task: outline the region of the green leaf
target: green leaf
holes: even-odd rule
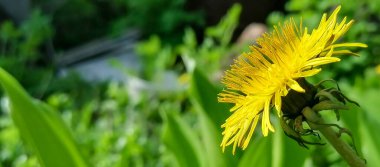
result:
[[[201,107],[205,112],[206,115],[213,121],[215,126],[220,129],[219,127],[223,124],[230,114],[229,110],[230,106],[228,104],[224,103],[218,103],[217,99],[217,95],[220,91],[211,83],[208,80],[198,69],[195,69],[193,73],[192,81],[190,90],[190,94],[191,98],[194,98],[195,100]]]
[[[28,145],[37,156],[40,162],[41,166],[68,167],[68,166],[77,167],[87,166],[87,162],[83,158],[71,134],[57,113],[55,112],[45,104],[37,100],[32,99],[23,89],[15,79],[0,67],[0,82],[9,98],[12,118],[22,137]]]
[[[236,157],[233,156],[231,152],[223,153],[220,146],[222,139],[221,129],[220,126],[228,116],[228,106],[221,104],[217,102],[217,93],[218,91],[215,86],[211,84],[203,74],[196,68],[193,73],[192,82],[190,92],[190,99],[194,106],[196,107],[200,122],[200,128],[203,147],[207,161],[207,166],[214,167],[232,166],[236,166]]]
[[[163,112],[167,114],[165,114],[164,119],[163,140],[165,144],[177,159],[179,166],[183,167],[187,167],[204,166],[202,159],[201,149],[201,145],[194,131],[190,126],[186,124],[184,120],[179,117],[178,115],[173,112]]]
[[[272,156],[272,141],[273,136],[270,135],[266,137],[255,137],[251,140],[249,145],[247,149],[241,159],[238,166],[241,167],[255,166],[264,167],[268,167],[272,166],[271,162]]]
[[[233,33],[235,29],[238,24],[239,18],[242,8],[241,4],[235,3],[228,11],[227,13],[216,26],[207,28],[206,31],[206,35],[212,37],[213,37],[219,40],[222,46],[226,46],[230,43]]]
[[[222,140],[222,135],[220,132],[220,130],[215,127],[213,122],[210,120],[202,109],[198,109],[200,123],[200,127],[202,142],[204,150],[203,151],[208,163],[207,166],[210,167],[217,167],[236,166],[237,162],[237,156],[235,156],[229,151],[230,149],[226,149],[229,150],[227,151],[223,153],[220,144]]]

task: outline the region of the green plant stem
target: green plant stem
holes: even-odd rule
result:
[[[302,112],[306,119],[309,125],[312,129],[319,130],[323,135],[335,149],[342,157],[351,167],[365,167],[366,165],[364,160],[360,158],[352,148],[340,138],[339,139],[338,133],[333,130],[330,126],[322,125],[325,124],[323,119],[310,108],[306,107]]]

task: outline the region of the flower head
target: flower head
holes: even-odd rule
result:
[[[353,20],[346,22],[346,16],[341,22],[337,22],[337,15],[340,9],[339,5],[332,13],[328,19],[325,13],[321,19],[319,26],[309,33],[307,28],[302,28],[302,21],[298,28],[292,18],[282,25],[274,26],[274,31],[264,35],[255,42],[258,44],[250,47],[251,52],[240,55],[235,61],[230,70],[227,70],[222,81],[226,86],[226,89],[218,95],[218,102],[234,103],[234,105],[230,110],[232,114],[222,126],[224,136],[221,145],[224,151],[226,146],[233,144],[233,152],[235,152],[236,146],[242,147],[243,151],[247,147],[260,118],[262,135],[267,136],[270,131],[275,132],[270,120],[270,110],[274,107],[277,111],[278,116],[281,116],[282,97],[286,97],[290,89],[304,94],[305,89],[300,86],[296,79],[312,76],[320,72],[319,66],[340,61],[337,55],[346,54],[356,54],[346,49],[340,49],[343,47],[366,47],[366,45],[361,43],[336,43],[338,39],[347,32],[353,23]]]

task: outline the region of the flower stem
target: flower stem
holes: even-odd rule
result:
[[[323,119],[310,108],[306,107],[302,112],[306,119],[309,125],[312,129],[319,130],[323,135],[335,149],[342,157],[351,167],[365,167],[366,165],[364,160],[359,157],[353,149],[338,136],[337,132],[336,132],[329,126],[323,125],[324,123]]]

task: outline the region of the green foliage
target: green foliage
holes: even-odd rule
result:
[[[127,85],[114,82],[110,82],[105,89],[92,96],[78,106],[74,94],[62,93],[56,93],[50,96],[47,100],[48,104],[61,111],[65,122],[72,130],[76,139],[78,140],[79,145],[91,164],[96,164],[96,166],[151,166],[158,164],[165,163],[161,159],[161,143],[159,132],[162,126],[156,123],[161,121],[157,119],[158,115],[158,104],[157,99],[150,99],[150,95],[144,90],[138,90]]]
[[[86,166],[86,163],[81,154],[74,140],[69,131],[55,111],[54,111],[45,104],[39,101],[32,99],[22,88],[15,79],[2,69],[0,69],[0,76],[1,84],[3,87],[9,98],[10,108],[12,117],[19,131],[21,136],[37,156],[42,166]]]
[[[136,48],[136,51],[141,58],[143,66],[143,77],[149,80],[152,80],[155,74],[157,74],[161,73],[166,69],[172,67],[175,62],[176,56],[177,56],[175,52],[172,48],[173,47],[166,45],[165,47],[164,45],[159,37],[154,35],[155,36],[152,36],[146,41],[139,43]]]
[[[68,49],[100,37],[111,36],[118,36],[131,29],[138,29],[145,38],[155,34],[159,36],[164,43],[175,43],[180,42],[185,27],[190,26],[199,28],[204,26],[204,17],[200,11],[189,11],[185,9],[185,0],[112,0],[102,1],[80,0],[67,0],[62,3],[54,5],[56,9],[52,14],[54,18],[53,23],[56,31],[54,43],[58,49]]]
[[[53,31],[50,25],[50,18],[47,17],[41,14],[40,10],[36,10],[31,14],[30,18],[23,23],[20,28],[15,27],[12,21],[6,21],[2,24],[0,28],[1,44],[1,56],[9,59],[12,58],[17,60],[22,61],[28,62],[36,60],[40,55],[39,48],[45,40],[51,37],[53,33]]]
[[[202,72],[209,74],[209,77],[213,77],[220,68],[223,62],[221,60],[225,59],[225,57],[229,56],[230,50],[234,47],[230,44],[232,35],[238,23],[241,10],[241,6],[238,4],[234,4],[231,8],[217,25],[207,28],[205,32],[205,37],[201,44],[198,45],[197,39],[194,31],[190,28],[186,29],[183,38],[183,42],[174,46],[166,44],[157,36],[152,36],[147,40],[140,43],[136,46],[136,51],[141,58],[143,66],[143,75],[145,79],[152,80],[152,77],[160,74],[169,69],[173,69],[176,71],[183,71],[184,65],[188,71],[192,71],[196,63]],[[184,64],[178,64],[179,55],[182,59]]]
[[[111,34],[110,30],[116,18],[123,16],[126,9],[121,1],[121,0],[94,1],[88,0],[65,0],[55,7],[56,9],[52,14],[54,19],[52,20],[52,24],[55,28],[56,32],[54,40],[55,47],[60,50],[61,49],[66,49],[81,45],[86,42],[97,39],[100,37],[104,37]],[[127,27],[123,27],[123,33]]]
[[[156,34],[160,36],[164,41],[168,41],[172,43],[180,42],[179,41],[183,33],[183,29],[187,26],[201,27],[204,23],[202,15],[199,11],[185,11],[185,0],[163,0],[159,1],[155,0],[125,0],[124,2],[127,9],[126,15],[117,20],[114,25],[114,31],[121,28],[118,27],[125,27],[125,26],[138,28],[144,35],[148,35]]]
[[[190,100],[193,106],[187,109],[183,112],[195,110],[195,113],[188,113],[193,116],[189,119],[177,118],[178,112],[166,110],[162,111],[164,116],[164,136],[163,140],[169,152],[173,154],[178,165],[185,166],[190,162],[199,164],[195,166],[234,166],[237,162],[237,158],[232,156],[232,154],[222,153],[219,144],[221,142],[220,129],[219,127],[226,117],[228,113],[222,114],[224,110],[228,110],[228,106],[224,106],[217,103],[216,95],[219,90],[206,79],[216,72],[221,64],[220,60],[230,48],[230,42],[231,38],[228,34],[232,35],[233,31],[236,26],[241,7],[239,5],[235,5],[217,26],[207,29],[205,39],[199,47],[194,32],[190,29],[187,30],[183,39],[185,43],[178,45],[175,50],[170,47],[163,46],[158,37],[152,37],[146,42],[139,44],[136,51],[142,56],[145,74],[152,76],[158,76],[170,68],[178,72],[184,69],[180,67],[185,65],[189,74],[183,74],[182,77],[186,76],[190,74],[190,91],[185,100]],[[183,60],[185,64],[178,64],[177,58],[179,54]],[[191,127],[188,123],[198,119],[196,124]],[[200,131],[189,130],[194,126],[199,127]],[[202,71],[209,71],[210,76],[204,76]],[[198,69],[193,71],[192,65],[197,64]],[[183,144],[190,148],[183,150]],[[175,105],[175,102],[171,102],[166,105]],[[170,121],[171,116],[175,121]],[[168,53],[165,57],[163,53]],[[215,61],[211,65],[210,61]],[[192,143],[186,144],[181,142]],[[179,101],[183,106],[183,102]]]
[[[184,36],[183,40],[183,44],[179,45],[178,49],[183,59],[185,64],[188,71],[192,71],[195,65],[196,64],[203,73],[209,74],[208,77],[215,77],[216,72],[221,68],[223,62],[231,53],[232,48],[230,44],[232,35],[238,23],[241,10],[241,6],[239,4],[235,4],[229,9],[227,13],[217,25],[212,27],[206,28],[205,37],[201,44],[198,45],[196,37],[194,31],[191,29],[187,29]]]
[[[11,73],[16,79],[20,81],[22,85],[28,85],[27,89],[33,94],[37,94],[37,92],[42,92],[46,87],[47,80],[52,76],[52,70],[48,67],[37,66],[37,62],[47,59],[40,51],[44,43],[52,36],[53,32],[50,22],[50,18],[41,14],[42,13],[38,10],[33,11],[33,12],[28,20],[18,27],[15,26],[13,22],[9,21],[3,22],[0,27],[0,35],[1,39],[0,44],[0,66]]]
[[[221,45],[222,46],[226,46],[230,44],[233,33],[235,29],[238,24],[239,18],[242,8],[240,4],[234,4],[228,11],[226,15],[221,20],[218,24],[212,27],[207,28],[206,30],[206,34],[208,37],[212,37],[216,39],[218,43],[219,41]]]

